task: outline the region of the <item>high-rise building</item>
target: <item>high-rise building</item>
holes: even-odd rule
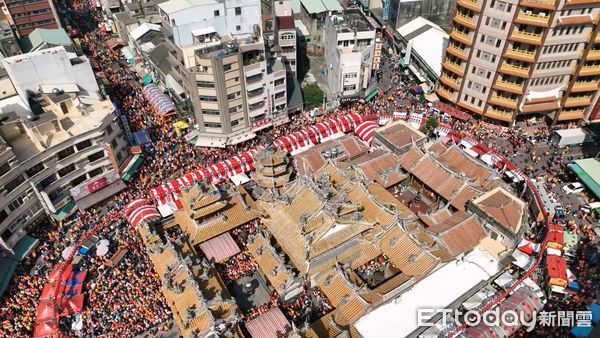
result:
[[[443,70],[436,89],[440,97],[486,119],[511,123],[518,119],[525,119],[535,116],[544,116],[554,123],[580,120],[588,117],[599,96],[598,87],[600,80],[600,38],[598,22],[600,11],[600,2],[589,0],[529,0],[517,1],[481,0],[458,0],[450,34],[450,39],[442,66]]]
[[[60,27],[60,23],[55,6],[51,0],[6,0],[5,2],[9,12],[14,22],[16,32],[19,37],[23,37],[26,36],[36,28],[56,29]]]
[[[376,39],[376,32],[371,27],[363,14],[360,10],[345,10],[342,15],[333,15],[326,18],[323,36],[324,36],[325,61],[327,68],[328,95],[330,99],[337,98],[354,98],[363,93],[370,83],[373,67],[373,62]]]
[[[76,207],[84,209],[111,196],[126,186],[119,178],[119,166],[127,155],[127,143],[113,113],[115,109],[109,100],[103,100],[88,59],[67,52],[63,46],[48,49],[6,58],[1,61],[11,81],[3,81],[0,99],[0,234],[0,244],[10,248],[24,236],[29,228],[45,215],[51,215],[57,219],[65,216]]]
[[[281,58],[274,55],[266,48],[261,29],[261,17],[260,0],[171,0],[158,5],[163,19],[163,28],[167,33],[167,41],[150,52],[150,57],[165,78],[166,82],[176,82],[186,103],[186,107],[195,117],[199,132],[197,144],[208,146],[222,146],[240,142],[253,137],[256,130],[288,121],[286,98],[286,71]]]

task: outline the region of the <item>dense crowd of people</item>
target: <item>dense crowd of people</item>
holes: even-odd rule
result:
[[[258,267],[257,263],[253,260],[252,256],[249,251],[244,250],[239,253],[229,258],[227,261],[220,265],[220,271],[223,277],[228,281],[235,281],[243,277],[250,276],[256,271]]]
[[[310,323],[322,317],[334,309],[332,306],[319,288],[316,287],[307,291],[305,288],[301,294],[290,300],[281,304],[281,308],[287,318],[294,322],[297,326],[303,323]]]

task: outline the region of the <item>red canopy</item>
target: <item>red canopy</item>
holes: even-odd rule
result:
[[[317,123],[315,126],[320,133],[321,137],[324,138],[328,136],[329,136],[328,129],[328,125],[322,122],[321,123]]]
[[[67,299],[65,303],[62,311],[61,316],[76,314],[81,312],[83,307],[84,296],[82,294],[78,294],[76,295],[71,297]]]
[[[155,206],[147,204],[139,207],[132,211],[127,219],[131,226],[136,227],[142,222],[148,222],[159,219],[162,217],[161,215]]]
[[[36,313],[36,321],[39,322],[43,322],[49,319],[55,318],[54,303],[53,301],[40,301],[37,308]]]
[[[358,137],[369,144],[371,144],[374,131],[376,130],[378,126],[376,122],[372,121],[365,121],[356,127],[354,131]]]
[[[240,252],[239,247],[229,233],[228,231],[224,233],[200,244],[200,248],[208,259],[214,259],[215,262],[220,262],[233,256]]]
[[[53,319],[47,321],[36,323],[34,330],[33,337],[36,338],[47,337],[51,337],[56,335],[58,331],[58,321],[57,319]]]
[[[337,133],[339,132],[338,123],[332,119],[327,122],[327,123],[329,127],[332,131],[333,133]]]
[[[276,307],[261,315],[245,323],[245,327],[253,338],[275,338],[283,335],[291,328],[289,323],[286,318],[278,307]]]
[[[249,153],[245,151],[243,153],[242,151],[242,156],[246,163],[249,164],[253,162],[254,161],[253,158],[250,153]]]
[[[563,257],[554,255],[546,255],[546,265],[548,272],[549,277],[552,278],[567,280],[566,267],[566,263]]]

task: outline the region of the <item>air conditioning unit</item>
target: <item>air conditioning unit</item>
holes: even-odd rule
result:
[[[532,11],[526,11],[525,13],[528,15],[532,15]]]
[[[540,13],[539,16],[542,17],[546,17],[546,13]]]

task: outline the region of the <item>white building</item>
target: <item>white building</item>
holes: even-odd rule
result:
[[[369,85],[372,73],[372,66],[376,36],[376,32],[370,27],[363,14],[357,10],[347,10],[341,15],[328,16],[325,21],[324,36],[325,59],[327,70],[328,94],[330,98],[338,98],[355,97],[361,94]]]
[[[185,102],[185,106],[195,117],[197,129],[197,145],[222,147],[241,142],[254,137],[257,130],[288,122],[287,105],[286,71],[281,54],[271,53],[266,48],[261,29],[261,20],[260,0],[171,0],[159,5],[167,40],[149,53],[151,62],[155,65],[158,74],[178,97]]]
[[[432,88],[441,74],[442,68],[442,61],[448,41],[449,36],[442,28],[422,17],[418,17],[397,29],[398,33],[402,39],[402,49],[404,52],[402,62],[407,65],[411,70],[423,82],[429,81]]]
[[[5,246],[12,247],[26,234],[26,230],[47,214],[59,219],[76,207],[86,208],[113,195],[124,188],[124,184],[118,177],[118,167],[127,155],[127,143],[113,113],[115,108],[109,100],[99,100],[98,88],[88,81],[93,75],[88,59],[66,53],[63,47],[56,47],[47,50],[6,58],[1,62],[11,76],[15,89],[10,96],[4,95],[0,101],[1,116],[0,131],[0,237]],[[52,82],[52,74],[56,75],[56,82]]]

